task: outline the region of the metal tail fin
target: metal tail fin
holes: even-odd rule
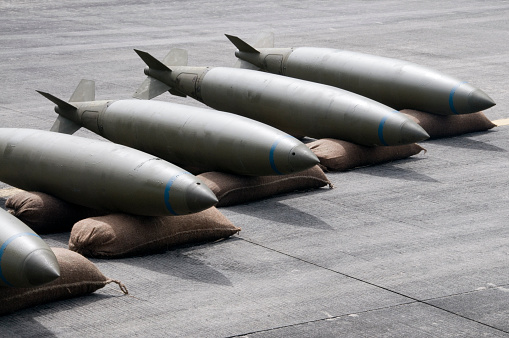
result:
[[[67,134],[73,134],[82,127],[78,124],[60,115],[59,115],[50,130],[50,131],[55,132],[57,132]]]
[[[56,104],[58,107],[59,108],[63,110],[75,110],[78,108],[73,105],[58,98],[48,93],[36,90],[38,93],[45,97],[49,100]]]
[[[134,49],[134,50],[146,64],[149,68],[156,70],[166,71],[170,71],[172,70],[163,63],[148,53],[146,52]]]
[[[164,65],[169,66],[187,66],[188,62],[188,55],[187,50],[175,48],[175,49],[170,50],[163,60]]]
[[[69,101],[70,102],[80,102],[95,101],[95,82],[91,80],[82,79],[72,95]]]
[[[59,115],[51,128],[50,131],[68,134],[72,134],[82,127],[80,125],[61,115],[63,113],[70,114],[74,113],[77,109],[77,107],[58,98],[48,93],[40,91],[36,91],[57,105],[57,107],[55,110]]]
[[[145,74],[149,75],[133,95],[134,98],[143,99],[151,99],[167,91],[175,95],[184,96],[185,98],[185,95],[173,90],[170,86],[150,76],[150,72],[151,70],[171,72],[170,66],[186,66],[188,61],[187,51],[183,49],[172,49],[165,57],[162,62],[158,60],[148,53],[135,49],[135,51],[146,64],[149,68],[148,73],[145,69]]]
[[[240,52],[250,53],[259,54],[259,51],[239,38],[231,35],[225,34],[225,35],[237,48]]]
[[[151,77],[147,77],[145,81],[141,85],[138,89],[133,95],[134,98],[141,99],[149,100],[171,89],[171,87]]]
[[[258,37],[255,43],[252,45],[247,44],[246,42],[237,37],[226,34],[224,35],[238,48],[238,52],[249,58],[253,57],[255,59],[260,55],[260,51],[256,48],[274,48],[274,35],[271,31],[270,33],[261,33]],[[240,57],[235,64],[233,68],[238,68],[256,70],[260,70],[259,66]]]

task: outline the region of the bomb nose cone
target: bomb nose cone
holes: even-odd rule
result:
[[[414,122],[409,120],[403,123],[400,130],[402,142],[402,144],[409,144],[425,140],[429,138],[430,136],[421,126]]]
[[[484,110],[489,108],[495,105],[496,104],[491,97],[490,97],[483,91],[479,89],[475,90],[469,94],[468,99],[468,104],[472,112],[476,112]]]
[[[37,286],[48,283],[54,280],[60,276],[60,269],[57,261],[55,255],[51,251],[45,250],[36,250],[30,254],[25,262],[24,267],[24,271],[27,279],[29,283],[33,286]]]
[[[411,120],[403,114],[395,112],[386,118],[385,123],[380,124],[378,132],[380,143],[387,146],[410,144],[428,139],[429,137],[428,133],[419,125],[415,122]]]
[[[214,193],[204,184],[199,182],[197,182],[189,186],[186,192],[186,202],[189,212],[192,213],[198,212],[209,208],[217,204],[218,200]]]
[[[317,156],[304,144],[300,144],[291,149],[289,156],[289,160],[292,171],[297,172],[305,170],[310,168],[314,166],[320,162]]]

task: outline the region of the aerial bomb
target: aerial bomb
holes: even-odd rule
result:
[[[216,204],[217,199],[211,190],[197,178],[184,170],[159,158],[131,148],[109,142],[90,139],[47,131],[11,128],[0,128],[0,181],[21,189],[44,192],[66,201],[91,208],[149,216],[179,215],[202,211]]]
[[[167,91],[175,95],[190,96],[215,109],[241,115],[265,123],[295,136],[307,136],[317,138],[336,138],[368,146],[377,145],[397,145],[413,143],[429,138],[428,134],[417,124],[393,109],[374,101],[346,91],[326,85],[245,69],[218,67],[186,67],[187,57],[182,56],[186,51],[179,49],[173,49],[164,60],[180,60],[178,64],[171,65],[161,62],[145,52],[135,50],[148,66],[144,71],[148,77],[133,96],[142,99],[150,99]]]
[[[82,126],[112,141],[155,155],[177,165],[197,167],[211,171],[223,171],[237,174],[258,176],[267,175],[287,174],[307,169],[319,163],[318,159],[308,147],[298,140],[275,128],[247,118],[233,114],[207,109],[160,101],[121,100],[113,101],[95,101],[95,83],[89,80],[82,80],[71,97],[69,104],[47,93],[39,92],[56,104],[55,111],[60,115],[51,130],[70,134]]]
[[[485,92],[469,84],[437,71],[406,61],[349,51],[326,48],[300,47],[296,48],[254,48],[236,36],[226,35],[229,40],[239,49],[234,53],[238,58],[254,65],[260,69],[267,72],[329,85],[359,94],[384,104],[398,110],[405,109],[413,109],[441,115],[467,114],[477,112],[491,107],[496,104]]]
[[[0,287],[35,287],[52,281],[60,276],[60,269],[56,258],[53,252],[45,242],[33,231],[29,227],[12,215],[0,207]]]

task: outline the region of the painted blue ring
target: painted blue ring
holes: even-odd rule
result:
[[[453,98],[456,91],[462,84],[466,83],[464,80],[463,82],[459,82],[455,87],[454,86],[450,92],[449,97],[449,106],[452,112],[457,115],[458,113],[454,106]]]
[[[174,210],[169,200],[171,187],[176,179],[182,175],[187,174],[191,174],[188,172],[182,172],[170,178],[170,179],[167,183],[164,192],[164,202],[167,209],[170,213],[174,215],[178,215]]]
[[[285,135],[287,136],[282,136],[277,139],[276,140],[272,145],[270,150],[269,157],[269,162],[273,171],[278,175],[284,175],[277,169],[274,158],[274,154],[278,144],[279,144],[282,139],[287,138],[293,138],[293,136],[289,135]]]
[[[388,145],[385,140],[383,135],[383,131],[384,125],[386,121],[389,117],[390,115],[395,113],[399,114],[400,112],[396,110],[394,110],[389,114],[383,117],[380,122],[378,128],[378,137],[383,146],[388,146]]]
[[[25,236],[34,236],[40,238],[40,236],[34,233],[24,232],[26,233],[19,233],[15,235],[12,236],[6,240],[0,248],[0,279],[7,285],[13,287],[13,285],[7,281],[5,277],[2,272],[1,265],[2,257],[7,247],[11,242],[20,237]]]

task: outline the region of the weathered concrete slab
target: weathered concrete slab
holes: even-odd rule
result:
[[[481,287],[469,293],[454,295],[430,301],[428,302],[433,305],[451,312],[491,326],[507,332],[509,331],[509,323],[507,319],[509,315],[509,310],[507,306],[509,299],[509,288],[491,283],[487,283],[485,287]]]
[[[440,310],[421,304],[414,303],[406,305],[387,308],[364,313],[352,314],[337,318],[330,318],[312,322],[249,334],[249,337],[288,337],[292,336],[311,337],[370,337],[466,337],[470,336],[481,337],[506,337],[507,334],[487,326],[483,326],[452,314],[445,314]]]
[[[482,287],[487,283],[506,284],[509,268],[506,263],[509,232],[505,210],[508,203],[507,178],[501,174],[509,169],[509,144],[502,128],[498,131],[424,143],[427,153],[411,160],[394,162],[383,166],[359,169],[345,173],[328,173],[336,188],[330,191],[324,190],[308,195],[291,195],[255,204],[230,208],[225,213],[236,225],[247,216],[251,217],[241,236],[289,254],[348,275],[360,278],[419,299],[425,299],[463,292]]]

